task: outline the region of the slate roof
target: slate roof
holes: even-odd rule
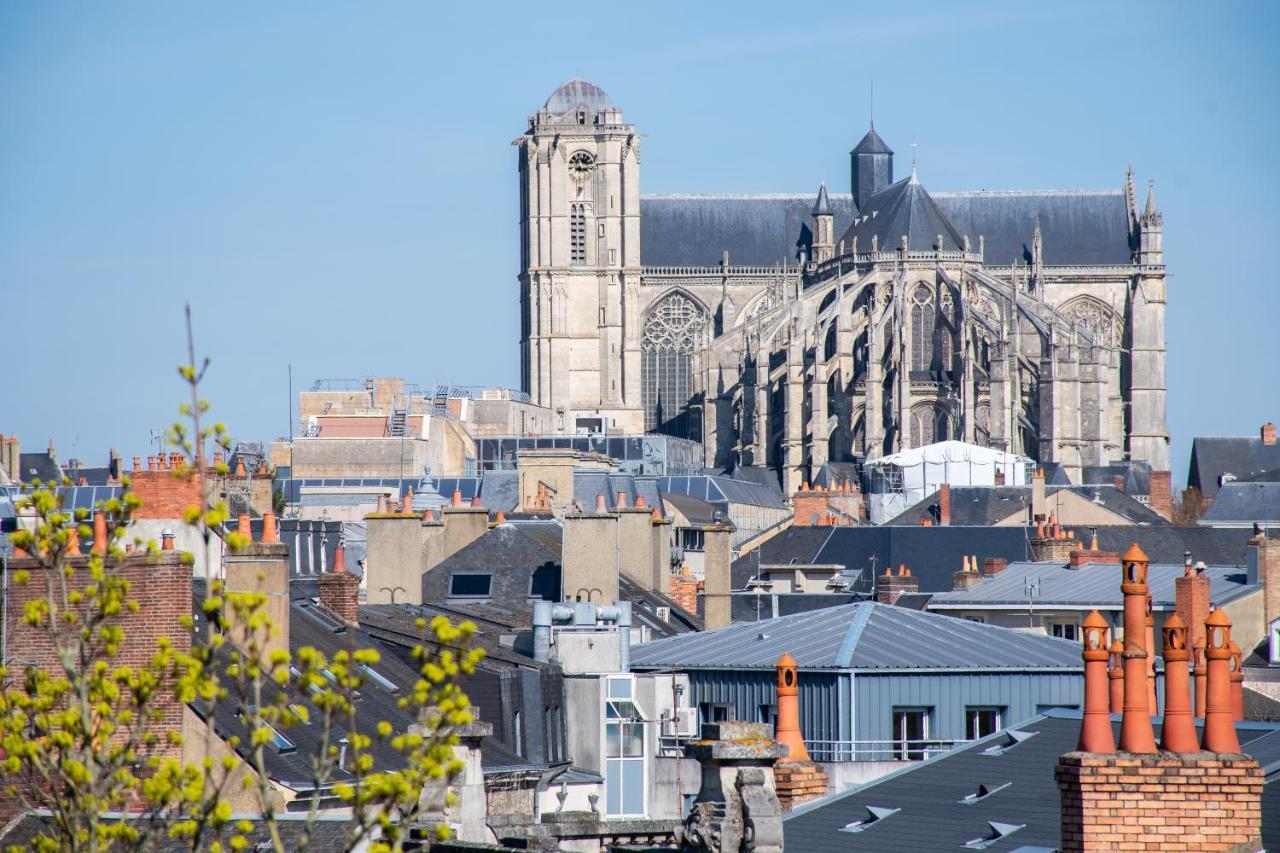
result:
[[[951,525],[994,525],[1020,512],[1019,521],[1025,521],[1031,500],[1032,486],[951,486]],[[1047,488],[1046,495],[1052,495],[1065,488],[1075,492],[1084,499],[1098,504],[1133,524],[1163,527],[1170,525],[1168,520],[1131,496],[1109,484],[1105,485],[1058,487]],[[892,525],[918,525],[922,519],[937,519],[931,508],[939,502],[936,491],[886,523]]]
[[[1280,482],[1261,480],[1243,482],[1230,482],[1222,485],[1212,503],[1200,518],[1200,524],[1209,525],[1228,523],[1243,524],[1256,522],[1270,524],[1280,523]]]
[[[892,154],[894,153],[884,141],[875,129],[873,123],[868,131],[850,153],[855,154]]]
[[[715,521],[714,514],[715,508],[711,503],[691,496],[679,493],[669,493],[663,498],[678,510],[692,524],[710,524]]]
[[[943,239],[941,248],[948,251],[960,251],[963,247],[963,239],[914,174],[890,185],[872,195],[863,205],[858,217],[840,237],[848,247],[856,237],[859,252],[871,251],[873,237],[882,251],[891,251],[899,248],[902,235],[908,237],[908,248],[913,251],[924,251],[938,248],[937,238],[940,234]]]
[[[1251,437],[1197,437],[1193,439],[1188,477],[1188,486],[1197,488],[1205,498],[1216,498],[1220,485],[1219,478],[1226,473],[1237,479],[1253,478],[1267,471],[1280,470],[1280,444],[1265,445],[1259,436]]]
[[[930,613],[866,601],[758,622],[741,623],[714,630],[650,642],[632,648],[632,667],[675,667],[681,669],[774,669],[781,654],[790,653],[802,669],[833,669],[882,672],[939,669],[975,671],[1047,669],[1073,671],[1081,667],[1078,643]]]
[[[1121,554],[1135,541],[1153,563],[1182,563],[1185,551],[1190,551],[1194,560],[1217,566],[1244,566],[1247,562],[1248,541],[1253,535],[1251,529],[1171,526],[1161,527],[1127,526],[1106,526],[1097,528],[1100,549]],[[1280,531],[1268,531],[1269,536],[1280,535]]]
[[[348,815],[323,815],[317,817],[307,834],[306,850],[310,853],[340,853],[348,849],[348,836],[351,820]],[[34,850],[34,840],[38,834],[49,834],[47,812],[31,813],[8,825],[0,835],[0,845]],[[277,814],[276,819],[281,839],[288,849],[296,849],[302,842],[305,830],[305,814]],[[270,849],[272,842],[267,824],[256,814],[236,814],[231,816],[229,827],[244,819],[254,824],[254,829],[248,834],[249,850]],[[169,839],[161,831],[157,838],[145,848],[150,853],[183,853],[190,850],[190,842]]]
[[[1076,749],[1080,727],[1079,713],[1052,711],[1010,729],[1032,735],[999,755],[984,754],[987,749],[1012,742],[1004,731],[908,767],[860,787],[798,806],[784,817],[784,838],[787,850],[875,851],[879,853],[915,853],[922,850],[964,849],[965,843],[990,834],[989,821],[1023,826],[986,850],[1004,853],[1020,850],[1056,850],[1060,844],[1060,799],[1053,772],[1059,755]],[[1263,841],[1268,850],[1280,846],[1280,785],[1275,784],[1280,731],[1274,724],[1238,723],[1237,732],[1245,752],[1258,758],[1268,776],[1263,798]],[[900,810],[877,825],[856,833],[841,831],[844,826],[867,818],[867,806]],[[959,802],[985,784],[993,787],[1009,785],[971,805]],[[1118,717],[1112,720],[1118,735]]]
[[[1058,564],[1025,562],[1012,564],[995,576],[986,578],[969,589],[935,594],[929,605],[931,609],[955,607],[1010,607],[1023,608],[1027,606],[1026,583],[1031,580],[1039,584],[1036,606],[1084,609],[1122,609],[1122,596],[1120,588],[1121,570],[1119,564],[1090,564],[1074,568]],[[1204,571],[1210,582],[1210,600],[1216,607],[1261,589],[1260,585],[1248,585],[1244,571],[1235,567],[1209,566]],[[1147,573],[1153,608],[1157,610],[1173,610],[1175,603],[1175,579],[1184,573],[1184,565],[1178,564],[1151,564]]]
[[[820,187],[811,215],[815,216],[822,215],[833,215],[825,183],[822,183]]]
[[[19,459],[20,469],[18,473],[18,479],[23,482],[32,482],[38,480],[42,482],[59,482],[62,476],[62,472],[53,455],[47,452],[39,452],[37,453],[19,453]]]
[[[1045,265],[1127,265],[1133,262],[1123,193],[1119,189],[1090,191],[932,192],[932,201],[961,237],[967,233],[976,252],[979,234],[984,237],[984,256],[989,267],[1029,260],[1035,218],[1040,217]],[[793,264],[809,227],[813,197],[809,194],[759,194],[755,195],[646,195],[641,197],[641,260],[647,266],[720,264],[723,250],[729,250],[731,265],[773,265],[785,258]],[[857,212],[850,193],[829,193],[836,234],[845,234]]]

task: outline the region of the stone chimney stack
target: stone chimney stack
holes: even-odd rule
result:
[[[567,600],[611,605],[619,599],[619,569],[621,561],[621,544],[619,528],[619,515],[608,511],[603,495],[599,495],[595,512],[572,512],[565,515],[563,523],[562,570],[562,594]]]
[[[1044,472],[1042,468],[1037,468],[1034,472],[1031,479],[1031,524],[1038,524],[1044,521],[1048,514]]]
[[[265,516],[263,534],[259,541],[253,541],[248,515],[238,517],[237,532],[246,537],[248,544],[237,551],[229,552],[225,559],[225,585],[228,593],[257,593],[264,597],[261,613],[270,624],[259,628],[252,628],[238,622],[232,613],[229,633],[233,643],[243,648],[250,640],[255,642],[264,658],[277,649],[289,650],[289,602],[290,556],[288,546],[278,541],[273,528],[269,538]]]
[[[732,558],[731,540],[732,526],[725,524],[713,524],[703,528],[704,544],[703,621],[706,629],[710,630],[731,624],[731,582],[730,569]]]
[[[976,558],[964,554],[963,558],[963,566],[961,570],[953,574],[953,591],[967,590],[979,584],[983,576],[977,571]]]

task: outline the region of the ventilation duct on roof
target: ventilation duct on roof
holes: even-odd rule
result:
[[[1026,740],[1039,733],[1015,730],[1010,730],[1003,733],[1004,737],[998,742],[982,751],[981,755],[994,756],[1002,755]]]
[[[1008,782],[997,785],[980,784],[976,792],[968,795],[957,801],[959,804],[972,805],[982,801],[1000,791],[1010,786],[1012,782]]]
[[[850,832],[861,832],[874,826],[902,810],[898,808],[887,808],[871,806],[867,806],[867,817],[861,821],[847,824],[839,831]]]
[[[971,840],[963,846],[968,849],[986,849],[1026,826],[995,822],[987,822],[991,832],[990,835]]]

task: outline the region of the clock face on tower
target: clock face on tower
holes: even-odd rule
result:
[[[571,177],[577,184],[582,185],[588,181],[594,168],[594,158],[586,152],[577,152],[569,158],[569,172]]]

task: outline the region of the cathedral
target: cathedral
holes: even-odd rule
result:
[[[1161,218],[1152,186],[1140,211],[1131,171],[1116,190],[928,192],[916,171],[895,181],[894,152],[872,126],[850,153],[849,192],[829,192],[825,184],[812,194],[641,195],[641,137],[601,88],[579,78],[557,87],[518,138],[521,259],[521,365],[523,388],[568,431],[659,432],[702,442],[708,467],[768,466],[789,494],[827,462],[867,460],[951,438],[1025,455],[1042,464],[1055,463],[1077,484],[1083,468],[1136,460],[1159,472],[1170,470],[1165,405],[1165,270]]]

